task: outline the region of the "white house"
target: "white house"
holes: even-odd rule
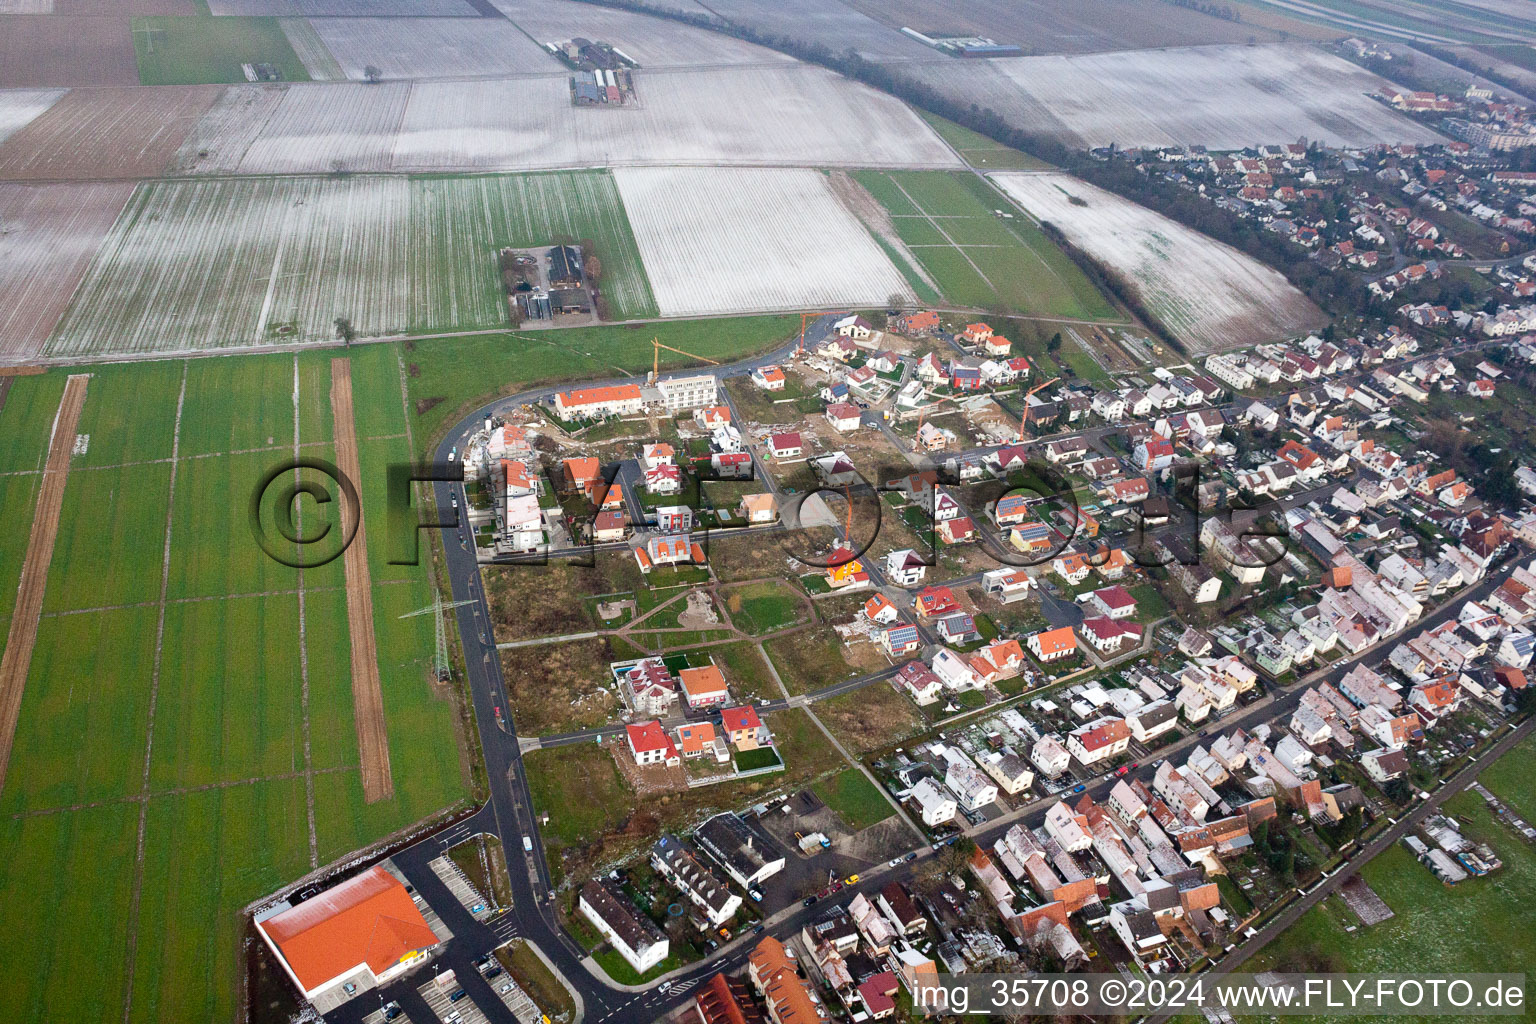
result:
[[[914,803],[925,825],[935,827],[952,821],[958,812],[958,806],[955,798],[931,778],[924,778],[917,783],[909,793],[909,797]]]
[[[887,577],[896,585],[904,587],[915,585],[925,577],[927,567],[923,559],[912,549],[902,549],[888,553],[885,560],[885,569]]]

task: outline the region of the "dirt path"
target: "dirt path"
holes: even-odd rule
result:
[[[23,694],[39,626],[45,589],[58,529],[59,520],[79,418],[86,395],[89,375],[69,375],[53,427],[47,460],[39,491],[5,650],[0,659],[0,788],[3,788]]]
[[[350,639],[350,659],[354,712],[365,801],[371,803],[394,796],[374,625],[370,576],[363,511],[360,505],[350,512],[357,517],[355,535],[343,554]],[[343,475],[358,484],[361,480],[358,447],[355,427],[349,357],[333,357],[331,395],[337,464]]]

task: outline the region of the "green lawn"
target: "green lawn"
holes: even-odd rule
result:
[[[738,627],[756,636],[772,633],[792,625],[801,620],[804,614],[804,602],[786,582],[771,581],[735,587],[725,592],[725,599],[731,619]]]
[[[857,831],[884,820],[894,812],[885,797],[860,770],[850,767],[815,784],[812,789],[829,807],[838,812],[851,829]]]
[[[1528,822],[1536,820],[1536,792],[1531,785],[1532,778],[1536,776],[1536,735],[1526,738],[1480,773],[1479,781]]]
[[[918,171],[901,172],[859,171],[854,177],[884,205],[895,221],[898,233],[952,303],[988,308],[1001,307],[1011,311],[1079,318],[1115,318],[1114,310],[1075,265],[991,187],[968,172]],[[998,211],[1015,214],[1000,218]]]
[[[1462,971],[1522,972],[1528,969],[1536,950],[1527,907],[1536,896],[1536,851],[1492,819],[1482,798],[1467,791],[1447,801],[1447,811],[1472,823],[1463,826],[1470,835],[1490,843],[1506,866],[1484,879],[1471,878],[1451,888],[1442,884],[1399,843],[1366,864],[1361,875],[1396,913],[1390,921],[1346,933],[1345,926],[1359,923],[1335,897],[1309,912],[1244,970],[1284,970],[1303,962],[1308,970],[1414,974]],[[1317,965],[1318,956],[1327,959],[1326,965]]]
[[[631,326],[605,326],[420,340],[405,343],[403,357],[408,365],[410,402],[426,411],[413,413],[412,427],[418,448],[424,450],[454,421],[498,395],[520,392],[535,385],[649,372],[653,361],[652,340],[719,362],[740,359],[774,347],[790,339],[800,329],[798,316],[775,315],[739,318],[668,322]],[[698,366],[697,360],[664,351],[660,353],[663,370]]]
[[[918,111],[925,121],[972,166],[982,170],[1052,170],[1052,165],[1028,154],[1014,149],[939,116],[923,111]]]
[[[751,750],[741,750],[734,752],[733,757],[736,768],[740,771],[750,771],[778,765],[781,761],[776,752],[770,747],[765,747]]]
[[[157,16],[132,18],[132,31],[141,85],[186,85],[206,83],[239,83],[248,81],[241,64],[270,63],[276,67],[283,81],[309,81],[308,73],[285,36],[276,17]]]

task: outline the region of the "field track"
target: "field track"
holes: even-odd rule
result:
[[[394,796],[373,617],[372,593],[365,531],[359,490],[356,533],[343,554],[347,610],[350,635],[350,659],[355,721],[365,802],[371,803]],[[331,395],[336,457],[342,474],[360,488],[361,480],[349,357],[333,358]]]
[[[85,399],[89,374],[69,375],[55,420],[49,451],[39,492],[5,650],[0,659],[0,787],[3,787],[40,619],[46,583],[58,529],[59,519],[80,414]]]

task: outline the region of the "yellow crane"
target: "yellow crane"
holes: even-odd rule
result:
[[[653,368],[649,381],[652,385],[657,380],[659,373],[659,354],[662,349],[697,360],[710,365],[719,366],[720,362],[660,343],[658,338],[653,337]]]
[[[1021,410],[1021,421],[1017,443],[1022,443],[1024,440],[1028,406],[1027,399],[1044,388],[1059,381],[1060,377],[1054,377],[1035,386],[1024,394],[1024,406]]]

